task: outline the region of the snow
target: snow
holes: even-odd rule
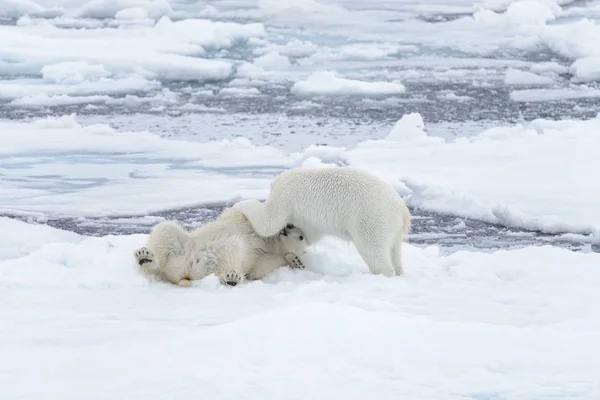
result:
[[[85,237],[71,232],[55,229],[48,226],[22,222],[17,220],[5,217],[0,217],[0,225],[2,228],[0,231],[0,243],[2,243],[0,250],[0,260],[18,259],[38,250],[45,245],[53,243],[78,243],[84,240]],[[43,222],[43,218],[37,218]]]
[[[1,254],[18,245],[30,246],[30,253],[0,260],[0,288],[9,301],[0,302],[0,315],[4,321],[0,344],[3,393],[10,397],[72,399],[119,397],[161,399],[202,395],[210,398],[241,397],[251,399],[310,398],[395,399],[399,396],[424,399],[480,398],[484,396],[515,398],[571,398],[592,399],[596,394],[600,331],[597,316],[600,254],[577,253],[548,246],[490,253],[460,252],[442,257],[435,246],[420,249],[407,243],[405,252],[406,274],[402,279],[371,276],[353,246],[329,239],[312,248],[305,258],[307,271],[292,271],[282,267],[264,280],[229,288],[221,286],[211,275],[186,290],[144,278],[133,263],[132,251],[144,243],[145,235],[71,238],[69,233],[0,218],[0,231],[12,230],[12,242],[2,242]]]
[[[405,92],[405,87],[401,83],[385,82],[370,82],[341,78],[337,76],[332,71],[319,71],[312,74],[305,80],[297,82],[292,86],[291,91],[293,94],[300,95],[361,95],[365,96],[374,95],[387,95],[400,94]]]

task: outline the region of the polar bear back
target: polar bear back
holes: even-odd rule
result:
[[[290,215],[291,221],[301,227],[305,231],[316,231],[346,237],[350,234],[349,229],[366,229],[370,226],[401,226],[406,225],[405,217],[407,210],[403,200],[388,183],[373,174],[351,167],[316,168],[308,167],[297,167],[283,172],[272,181],[270,197],[278,203],[270,205]]]

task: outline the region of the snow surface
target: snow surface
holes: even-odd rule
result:
[[[0,261],[0,285],[5,301],[0,302],[0,316],[3,322],[0,334],[0,388],[8,398],[39,399],[101,399],[118,397],[160,399],[201,397],[216,398],[274,399],[337,398],[353,399],[410,397],[422,399],[539,398],[595,399],[600,361],[600,325],[598,321],[600,273],[600,254],[584,254],[547,246],[490,253],[460,252],[442,257],[435,246],[422,249],[406,244],[406,275],[402,278],[371,276],[354,247],[330,239],[313,248],[306,256],[307,271],[291,271],[284,267],[262,281],[227,289],[211,275],[187,290],[146,279],[137,272],[131,251],[144,243],[145,235],[69,239],[70,234],[0,218],[0,231],[11,229],[12,242],[0,244],[0,255],[19,245],[31,248],[29,255],[17,255]]]

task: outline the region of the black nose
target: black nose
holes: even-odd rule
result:
[[[294,227],[294,225],[292,224],[287,224],[286,227],[288,229],[293,229]]]

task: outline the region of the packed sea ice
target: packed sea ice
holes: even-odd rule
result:
[[[132,251],[144,243],[146,235],[87,237],[3,217],[0,280],[5,299],[0,307],[5,322],[1,344],[4,362],[0,383],[3,391],[18,398],[143,395],[153,398],[200,395],[216,398],[270,398],[343,397],[361,399],[373,392],[382,399],[412,396],[429,399],[495,396],[512,399],[551,396],[592,399],[597,389],[598,355],[599,253],[576,253],[550,246],[496,251],[490,254],[467,251],[441,256],[436,246],[421,248],[407,243],[405,252],[406,276],[393,279],[371,276],[353,246],[330,239],[313,247],[306,257],[307,271],[278,270],[264,281],[229,289],[209,277],[186,292],[140,276],[133,262]],[[488,130],[473,138],[450,143],[426,134],[420,115],[407,115],[381,140],[363,142],[353,149],[312,147],[298,153],[287,154],[243,140],[197,143],[163,139],[148,132],[118,133],[106,126],[80,126],[73,117],[1,125],[3,173],[14,179],[2,181],[2,212],[37,217],[55,214],[141,214],[152,209],[264,196],[275,172],[297,165],[348,164],[370,169],[395,184],[411,205],[535,229],[590,234],[600,225],[597,183],[589,176],[597,163],[598,121],[538,121],[526,126]],[[480,158],[487,159],[482,168],[470,168]],[[27,385],[33,374],[41,384]]]
[[[313,111],[335,112],[340,106],[391,109],[415,102],[460,102],[467,108],[484,100],[476,90],[457,93],[451,86],[411,98],[422,84],[469,82],[474,88],[501,87],[510,102],[551,104],[599,97],[600,35],[598,5],[559,0],[409,1],[224,0],[219,2],[150,0],[3,0],[0,7],[0,163],[0,399],[291,399],[464,400],[599,399],[600,391],[600,252],[567,250],[553,245],[445,252],[438,245],[418,246],[409,237],[404,249],[405,276],[389,278],[371,275],[353,245],[328,237],[305,254],[306,270],[279,269],[263,280],[226,288],[212,275],[184,289],[144,277],[134,264],[133,251],[144,244],[148,234],[89,236],[48,226],[48,219],[146,215],[150,212],[267,197],[272,177],[293,166],[351,166],[369,170],[392,184],[412,208],[482,221],[513,228],[582,238],[596,248],[600,243],[600,114],[590,118],[540,118],[469,125],[472,133],[451,138],[438,132],[446,125],[429,123],[422,112],[406,111],[384,121],[353,143],[306,144],[289,133],[296,148],[265,144],[262,130],[235,116],[231,104],[278,105],[263,114],[271,122],[274,114],[303,110],[307,126]],[[140,120],[192,113],[218,115],[225,122],[218,129],[240,130],[244,135],[199,139],[158,126],[116,128],[112,122],[138,112]],[[208,138],[217,128],[201,117],[195,129]],[[548,51],[557,56],[552,59],[530,55]],[[161,218],[145,219],[148,228]],[[291,118],[275,124],[281,130]]]

